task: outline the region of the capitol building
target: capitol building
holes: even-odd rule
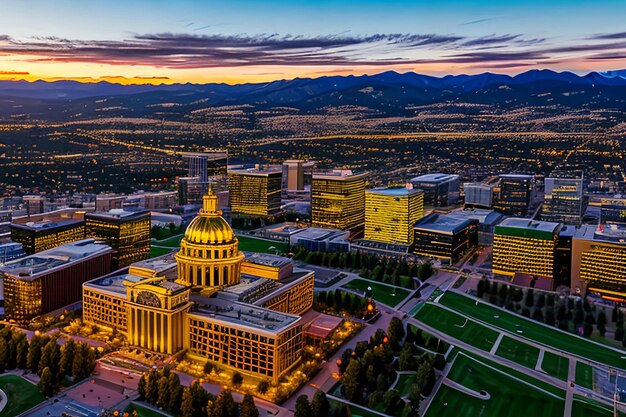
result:
[[[304,341],[302,314],[313,306],[314,276],[312,271],[295,268],[290,259],[274,255],[240,252],[236,235],[217,209],[217,197],[211,189],[203,199],[203,208],[190,224],[185,233],[178,253],[138,262],[123,270],[86,282],[83,286],[83,322],[119,331],[125,334],[129,345],[164,354],[173,354],[183,350],[193,359],[259,377],[265,377],[275,381],[300,362]]]

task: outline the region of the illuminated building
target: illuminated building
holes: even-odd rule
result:
[[[580,225],[586,208],[586,199],[583,193],[583,173],[554,172],[550,177],[545,178],[545,198],[541,218],[546,221],[553,222],[559,222],[572,225]]]
[[[5,312],[7,319],[23,324],[35,317],[61,308],[81,300],[81,287],[84,282],[110,272],[111,265],[112,249],[108,246],[96,243],[92,238],[67,244],[29,256],[8,262],[0,268],[0,275],[4,282]]]
[[[473,220],[478,221],[478,226],[477,230],[478,234],[478,239],[477,241],[479,246],[488,246],[492,245],[495,226],[501,222],[506,217],[503,215],[493,210],[481,209],[467,209],[463,210],[456,210],[449,213],[446,216],[450,218],[455,218]]]
[[[145,259],[149,256],[150,246],[150,237],[151,219],[149,211],[129,212],[122,210],[114,210],[107,212],[97,212],[85,214],[85,236],[105,242],[115,250],[115,254],[113,258],[113,265],[115,269],[123,267],[135,262]]]
[[[338,229],[350,231],[352,236],[357,236],[363,234],[365,219],[365,188],[367,184],[368,173],[354,174],[349,170],[336,170],[328,173],[317,173],[313,175],[311,195],[312,226],[317,227]]]
[[[287,160],[283,162],[283,176],[285,183],[285,189],[293,191],[302,190],[304,189],[304,161],[300,160]]]
[[[527,274],[537,277],[554,278],[555,270],[555,256],[559,233],[562,227],[560,223],[538,221],[522,218],[507,218],[495,227],[492,260],[492,273],[501,275],[513,276],[517,273]]]
[[[601,207],[600,224],[626,224],[626,198],[622,198],[617,196],[613,198],[605,198],[601,199]]]
[[[467,208],[491,208],[494,203],[494,189],[497,187],[493,184],[485,183],[463,183],[464,195],[464,206]]]
[[[256,216],[272,216],[280,213],[281,205],[282,169],[264,168],[258,168],[250,169],[239,169],[229,170],[228,177],[229,194],[231,209],[233,213]]]
[[[217,197],[211,189],[203,200],[203,210],[190,224],[181,243],[181,249],[173,261],[171,255],[147,260],[133,264],[126,270],[92,280],[83,285],[83,321],[108,328],[114,328],[126,334],[130,345],[152,351],[170,354],[186,349],[189,357],[200,362],[209,362],[247,374],[276,381],[300,361],[303,345],[303,324],[300,315],[313,307],[314,272],[295,268],[290,259],[269,254],[249,254],[245,257],[238,249],[238,240],[217,209]]]
[[[26,207],[28,214],[38,214],[44,212],[45,198],[44,196],[34,195],[26,195],[22,197],[23,202]]]
[[[75,220],[62,220],[57,222],[46,221],[38,222],[30,222],[23,224],[13,223],[10,225],[11,235],[11,240],[22,244],[24,251],[28,254],[33,254],[59,246],[68,243],[84,239],[85,235],[84,222]]]
[[[112,194],[100,194],[96,196],[95,207],[95,211],[99,212],[103,212],[118,209],[122,209],[124,205],[124,201],[126,200],[126,196],[122,195]]]
[[[440,207],[448,206],[454,204],[459,195],[459,176],[452,174],[432,173],[413,178],[409,180],[413,187],[424,191],[424,204],[429,206]]]
[[[365,221],[365,239],[376,241],[411,245],[414,240],[414,231],[413,226],[415,222],[424,216],[424,198],[423,191],[404,187],[395,188],[381,188],[366,190]]]
[[[22,244],[18,243],[11,242],[9,243],[0,244],[0,264],[6,263],[8,261],[21,257],[25,255]]]
[[[178,204],[181,205],[193,204],[197,204],[202,201],[203,189],[204,185],[201,182],[199,177],[180,177],[177,181]]]
[[[572,291],[582,293],[593,292],[610,299],[626,300],[626,226],[614,224],[596,226],[584,225],[575,232],[572,245],[572,264],[571,287]]]
[[[216,151],[212,152],[186,152],[182,154],[183,158],[188,161],[188,177],[199,177],[201,183],[208,184],[211,178],[218,177],[224,177],[227,175],[228,155],[227,151]]]
[[[351,248],[349,238],[351,232],[337,229],[317,228],[306,228],[301,229],[290,235],[289,240],[291,246],[302,246],[308,251],[333,252],[349,252]]]
[[[478,221],[474,219],[465,219],[433,213],[417,221],[414,226],[414,246],[413,253],[423,256],[440,259],[449,263],[454,264],[466,253],[477,245],[477,233]]]
[[[515,216],[526,216],[530,206],[535,186],[535,181],[534,176],[521,174],[504,174],[499,176],[500,181],[496,191],[497,196],[494,208],[504,214]]]

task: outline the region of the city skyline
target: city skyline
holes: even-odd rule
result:
[[[531,69],[549,69],[579,73],[626,68],[626,36],[620,18],[626,10],[626,4],[611,0],[601,7],[580,1],[543,3],[514,1],[494,6],[484,1],[431,3],[422,1],[364,2],[347,1],[293,2],[287,5],[279,1],[263,2],[239,1],[222,4],[194,1],[172,3],[139,1],[126,4],[118,2],[76,4],[68,0],[52,5],[36,1],[6,4],[0,21],[0,80],[49,80],[68,79],[86,82],[107,81],[122,83],[200,83],[215,82],[238,83],[330,75],[372,74],[390,70],[436,75],[490,72],[515,74]]]

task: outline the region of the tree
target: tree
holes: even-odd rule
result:
[[[359,360],[355,359],[351,359],[347,368],[343,375],[341,376],[341,380],[343,384],[345,398],[349,400],[349,401],[358,402],[357,399],[360,399],[360,385],[359,378],[361,366]]]
[[[183,417],[194,417],[202,415],[206,415],[206,410],[208,403],[211,398],[210,394],[204,389],[198,381],[194,381],[191,385],[185,388],[182,395],[181,412]]]
[[[0,338],[0,373],[4,372],[8,364],[8,344],[5,338]]]
[[[89,376],[93,370],[95,363],[95,354],[93,350],[85,343],[80,343],[77,347],[72,363],[72,374],[75,380],[75,381],[79,381]]]
[[[398,359],[398,366],[400,371],[411,371],[415,369],[416,362],[412,352],[411,345],[405,344],[402,349]]]
[[[231,382],[236,386],[240,386],[243,382],[243,376],[238,372],[234,372],[232,376]]]
[[[329,401],[326,395],[323,390],[318,390],[314,395],[311,404],[311,408],[313,417],[328,417],[330,413],[331,406]]]
[[[57,343],[56,338],[52,338],[43,348],[41,352],[41,356],[39,366],[39,373],[40,375],[44,368],[48,367],[52,373],[53,376],[56,377],[59,371],[60,349]]]
[[[146,392],[147,386],[147,374],[145,373],[143,374],[142,374],[138,382],[138,390],[139,398],[143,400],[147,400],[147,390]]]
[[[371,393],[368,399],[368,407],[374,409],[378,406],[383,403],[384,399],[384,392],[382,391],[376,390],[372,393]]]
[[[231,390],[223,390],[218,396],[215,402],[214,415],[216,417],[238,417],[238,404],[234,401]]]
[[[607,318],[605,313],[604,310],[600,310],[598,314],[597,321],[597,326],[596,324],[599,334],[603,337],[604,337],[606,332],[606,328]]]
[[[156,403],[159,407],[163,408],[167,408],[170,400],[170,396],[169,385],[167,377],[163,376],[157,381],[157,399]]]
[[[50,397],[54,394],[55,388],[55,384],[53,375],[49,367],[45,367],[42,371],[40,379],[38,386],[42,394],[46,397]]]
[[[612,317],[611,321],[614,323],[618,321],[619,315],[619,311],[617,305],[613,307],[612,313]]]
[[[531,308],[529,307],[533,307],[534,303],[534,293],[532,289],[528,289],[526,294],[525,303],[526,307]]]
[[[20,338],[17,344],[16,351],[16,360],[17,364],[16,364],[19,369],[27,369],[27,360],[29,348],[29,344],[27,339],[25,335]]]
[[[313,412],[309,403],[307,395],[301,395],[297,398],[295,408],[294,417],[313,417]]]
[[[190,386],[189,386],[184,389],[182,397],[181,408],[181,413],[182,417],[191,417],[200,416],[199,411],[197,414],[194,406],[193,395],[192,390]]]
[[[172,372],[167,378],[168,384],[169,395],[169,399],[168,403],[166,407],[170,412],[175,413],[179,411],[182,398],[183,388],[180,383],[179,376]]]
[[[399,392],[394,389],[386,391],[383,397],[383,401],[385,406],[385,413],[391,415],[396,415],[398,408],[399,402],[401,401]]]
[[[424,395],[429,395],[434,385],[435,379],[434,371],[432,365],[428,361],[424,361],[420,366],[416,374],[416,384],[419,384],[420,392],[426,394]]]
[[[433,366],[435,369],[442,370],[445,368],[446,362],[445,357],[441,354],[436,354],[433,360]]]
[[[387,334],[389,339],[393,346],[397,346],[402,340],[405,334],[405,333],[402,321],[397,317],[393,316],[391,319],[387,329]]]
[[[270,385],[270,381],[266,379],[260,380],[257,386],[257,391],[262,394],[265,394],[269,389]]]
[[[27,358],[27,367],[32,373],[37,373],[39,369],[39,362],[41,357],[41,353],[42,347],[44,343],[44,339],[40,336],[34,336],[30,341],[28,353]]]
[[[478,281],[476,292],[477,290],[477,297],[482,299],[485,292],[485,285],[486,279],[482,279]]]
[[[586,322],[585,322],[583,326],[583,336],[586,337],[590,337],[593,331],[593,327],[590,323]]]
[[[259,412],[254,402],[254,399],[252,395],[247,392],[244,396],[240,405],[240,417],[259,417]]]
[[[620,341],[624,338],[624,330],[622,326],[618,326],[615,328],[614,339]]]
[[[72,370],[72,363],[76,350],[76,342],[70,338],[65,343],[61,348],[59,366],[59,373],[64,374],[71,374]]]
[[[413,410],[418,410],[422,399],[421,396],[421,392],[420,387],[419,385],[415,383],[411,385],[409,393],[409,397],[410,404]]]

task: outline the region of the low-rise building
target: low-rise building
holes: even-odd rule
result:
[[[33,254],[59,246],[68,243],[74,242],[85,238],[84,222],[76,220],[61,220],[56,222],[50,221],[32,222],[28,222],[24,224],[14,223],[10,224],[11,236],[11,240],[22,244],[24,251],[28,254]]]
[[[453,264],[457,262],[463,255],[477,245],[477,233],[478,221],[473,219],[463,219],[456,217],[433,213],[417,221],[414,226],[415,235],[413,252],[417,255],[434,258]]]

